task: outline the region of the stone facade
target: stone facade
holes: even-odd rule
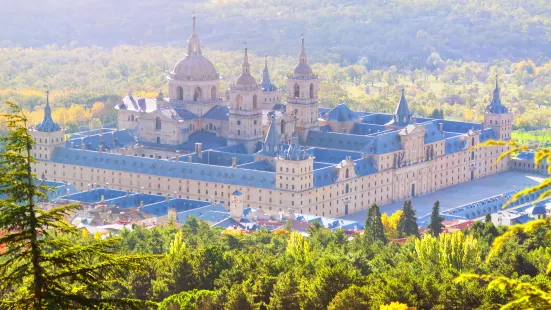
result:
[[[227,98],[220,98],[219,77],[214,66],[202,54],[193,18],[193,34],[188,38],[188,55],[178,62],[168,77],[169,98],[160,93],[156,98],[137,98],[129,94],[118,105],[118,128],[103,132],[74,135],[68,142],[63,141],[64,130],[52,121],[48,104],[43,123],[31,130],[38,144],[33,152],[39,162],[32,168],[38,177],[52,181],[69,183],[81,190],[106,186],[115,189],[223,203],[234,215],[244,208],[258,208],[269,214],[298,213],[325,216],[339,216],[365,209],[373,203],[384,205],[507,170],[509,158],[493,165],[506,147],[470,149],[480,143],[493,139],[510,139],[512,115],[500,100],[497,82],[493,101],[486,109],[484,124],[417,118],[410,114],[404,90],[394,114],[387,114],[352,111],[342,104],[332,109],[320,108],[318,102],[318,78],[307,63],[303,38],[298,64],[287,81],[286,103],[279,102],[281,95],[270,81],[267,60],[260,85],[252,77],[246,48],[241,76],[229,87]]]

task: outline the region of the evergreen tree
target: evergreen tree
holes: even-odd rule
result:
[[[96,242],[91,238],[82,242],[76,242],[70,238],[81,231],[63,220],[80,206],[68,205],[45,210],[39,209],[37,201],[46,198],[47,187],[36,183],[31,166],[35,161],[30,154],[35,142],[27,129],[27,121],[16,104],[7,103],[11,113],[2,115],[6,120],[8,134],[0,139],[5,145],[5,151],[0,156],[0,194],[3,198],[0,202],[0,230],[5,234],[0,237],[0,243],[6,246],[0,258],[0,308],[31,309],[53,308],[57,309],[88,308],[109,305],[121,308],[136,307],[144,302],[128,299],[107,298],[103,293],[111,289],[113,281],[124,277],[127,271],[139,269],[145,256],[123,256],[114,253],[119,240],[114,238]]]
[[[365,240],[369,242],[382,241],[380,242],[386,243],[387,241],[386,237],[384,233],[384,227],[381,218],[380,210],[376,203],[373,203],[370,207],[368,211],[368,215],[366,219],[364,234]]]
[[[432,234],[436,237],[438,237],[442,231],[443,226],[442,223],[444,221],[444,217],[440,216],[439,205],[439,201],[436,201],[433,206],[430,220],[429,229]]]
[[[300,309],[300,301],[301,299],[299,295],[299,282],[297,278],[296,272],[291,271],[282,275],[278,277],[277,281],[274,286],[273,293],[270,298],[270,303],[268,309]]]
[[[412,206],[411,199],[404,202],[403,210],[403,214],[401,217],[397,227],[398,232],[398,236],[404,238],[402,237],[412,236],[419,237],[419,230],[415,211]]]
[[[491,214],[489,213],[487,213],[485,217],[485,223],[489,223],[493,222],[491,220]]]

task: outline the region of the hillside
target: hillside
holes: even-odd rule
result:
[[[539,63],[546,61],[551,49],[551,7],[544,1],[493,0],[431,1],[426,0],[368,1],[346,0],[262,1],[212,0],[208,1],[186,0],[119,0],[115,1],[103,0],[44,0],[33,2],[25,1],[13,2],[0,9],[0,47],[39,47],[49,44],[74,47],[95,45],[109,47],[124,44],[138,45],[149,44],[182,46],[190,31],[190,17],[194,9],[197,13],[199,30],[205,45],[215,49],[230,50],[240,49],[245,39],[256,52],[274,55],[295,55],[300,34],[304,33],[314,59],[321,62],[355,63],[362,57],[367,57],[370,68],[393,65],[399,67],[425,67],[427,58],[434,51],[444,59],[486,62],[496,58],[507,58],[514,61],[529,58]]]

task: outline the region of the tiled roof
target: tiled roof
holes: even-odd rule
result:
[[[333,163],[334,164],[338,163],[344,159],[349,155],[353,161],[354,160],[361,158],[361,154],[357,152],[353,152],[340,150],[334,150],[319,148],[311,148],[306,150],[306,152],[314,156],[314,161],[317,162]]]
[[[123,98],[121,103],[116,107],[119,109],[123,109],[140,112],[146,112],[146,113],[154,111],[157,109],[157,99],[147,98],[135,97],[131,96],[127,96]]]
[[[496,140],[497,138],[497,137],[494,130],[491,128],[487,128],[483,130],[482,131],[480,134],[480,143],[485,142],[488,140]]]
[[[305,143],[307,146],[334,149],[348,150],[355,151],[359,151],[367,147],[374,138],[365,136],[357,135],[352,135],[348,134],[327,132],[313,131],[309,131]]]
[[[467,141],[465,137],[466,136],[459,135],[457,136],[451,137],[447,137],[445,141],[445,152],[446,154],[450,154],[462,151],[466,149]]]
[[[433,143],[444,139],[444,134],[440,131],[439,126],[439,122],[436,120],[432,120],[434,121],[429,121],[421,124],[424,126],[426,130],[425,132],[424,143],[427,144]]]
[[[525,160],[534,161],[535,157],[535,152],[531,151],[527,151],[529,152],[522,152],[515,157],[514,159]]]
[[[254,170],[263,171],[275,172],[275,170],[269,162],[265,160],[261,160],[261,161],[252,162],[237,166],[237,168]]]
[[[362,123],[363,122],[364,123],[380,125],[384,125],[393,119],[393,115],[392,114],[378,113],[372,113],[374,114],[369,114],[363,117]]]
[[[46,105],[44,111],[44,116],[42,122],[37,125],[36,125],[35,129],[38,131],[45,132],[53,132],[61,130],[61,127],[57,123],[53,121],[51,114],[51,109],[49,103],[49,99],[47,95],[47,98]]]
[[[227,140],[224,138],[218,136],[214,133],[205,131],[197,131],[190,134],[188,141],[182,145],[182,149],[187,150],[195,150],[195,143],[203,143],[203,150],[218,148],[227,145]]]
[[[252,186],[262,188],[271,189],[275,189],[275,173],[271,172],[259,171],[219,166],[213,166],[201,164],[182,162],[175,162],[130,156],[124,156],[116,154],[85,151],[74,149],[56,148],[51,161],[59,163],[70,164],[118,171],[122,171],[174,178],[184,178],[188,179],[244,186]]]
[[[463,134],[467,133],[472,129],[480,130],[482,129],[482,125],[481,124],[465,122],[456,121],[444,120],[436,120],[436,124],[443,123],[443,131],[448,132],[462,133]]]
[[[181,107],[176,107],[176,106],[170,109],[171,110],[175,111],[182,120],[192,120],[197,118],[197,116],[188,110]],[[168,109],[162,109],[165,110],[170,110]]]
[[[336,170],[335,170],[333,166],[329,166],[329,167],[319,169],[314,171],[313,178],[314,176],[314,187],[318,188],[321,187],[329,185],[334,183],[337,178]]]

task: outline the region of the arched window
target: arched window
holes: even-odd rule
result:
[[[178,86],[177,89],[177,100],[183,100],[184,98],[184,91],[182,87],[180,86]]]
[[[195,102],[202,101],[203,99],[202,95],[202,91],[200,87],[196,87],[194,91],[194,95],[193,99]]]
[[[310,85],[309,94],[309,98],[314,98],[314,86],[312,82]]]
[[[160,117],[156,117],[156,121],[155,128],[157,130],[161,130],[162,124],[161,126],[161,121]]]
[[[476,145],[475,144],[475,139],[476,138],[472,137],[472,146]]]
[[[345,189],[345,193],[349,193],[349,184],[346,184]],[[348,170],[347,171],[348,173]]]
[[[258,102],[257,97],[257,95],[255,95],[257,94],[253,95],[253,110],[257,110],[257,104],[258,106],[257,100]]]
[[[298,84],[295,84],[294,89],[294,96],[295,98],[299,98],[300,96],[300,88]]]
[[[161,142],[160,137],[157,137],[156,140],[157,144],[160,144]]]
[[[130,118],[131,121],[134,121],[135,120],[135,116],[133,115],[131,115]]]
[[[345,178],[349,178],[349,169],[347,168],[345,172]]]
[[[241,95],[237,95],[236,100],[236,107],[238,110],[242,110],[243,106],[243,97]]]
[[[211,89],[211,100],[216,100],[216,88],[214,85]]]

